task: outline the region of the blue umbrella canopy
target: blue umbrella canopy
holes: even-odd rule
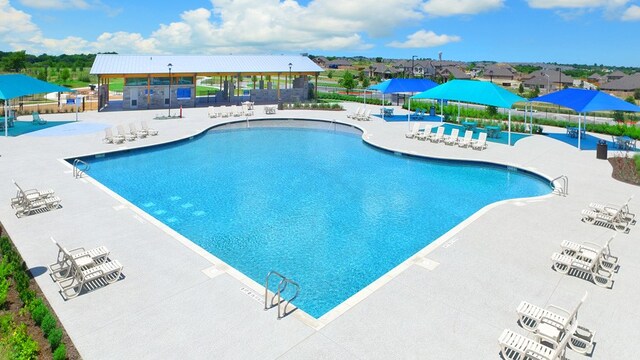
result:
[[[414,92],[422,92],[429,89],[436,87],[438,84],[428,79],[390,79],[375,85],[370,86],[366,89],[371,90],[376,90],[381,92],[385,94],[391,93]]]
[[[0,75],[0,99],[4,100],[16,98],[22,96],[42,93],[57,92],[69,92],[76,91],[71,89],[39,80],[22,74],[7,74],[5,75]]]
[[[527,102],[527,99],[520,97],[493,83],[471,80],[452,80],[450,81],[411,97],[411,99],[440,99],[480,104],[505,108],[511,108],[514,103],[519,102]]]
[[[554,104],[569,108],[579,113],[584,113],[596,111],[621,111],[640,112],[640,107],[622,100],[618,98],[597,90],[593,90],[569,88],[531,99],[529,101],[545,102]]]

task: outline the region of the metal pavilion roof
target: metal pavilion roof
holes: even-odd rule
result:
[[[168,64],[172,64],[171,73],[286,73],[290,71],[294,73],[316,73],[324,71],[320,67],[307,57],[298,55],[232,55],[213,56],[205,55],[134,55],[98,54],[89,73],[96,75],[113,75],[169,73]],[[288,67],[291,62],[291,69]]]

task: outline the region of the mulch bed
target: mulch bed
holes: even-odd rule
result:
[[[52,350],[48,340],[45,337],[40,327],[36,324],[27,311],[21,312],[22,306],[23,305],[15,285],[12,281],[7,296],[7,300],[4,309],[0,309],[0,314],[11,313],[16,324],[24,323],[27,328],[27,332],[32,339],[38,343],[40,349],[38,359],[53,359]],[[82,358],[81,357],[58,318],[52,310],[51,314],[56,318],[58,325],[63,331],[62,343],[64,343],[66,348],[67,359],[73,360]],[[49,308],[52,309],[34,279],[30,279],[30,288],[35,291],[38,297],[42,298]],[[0,226],[0,236],[8,236],[1,225]]]
[[[612,166],[612,177],[617,180],[630,184],[640,186],[640,176],[637,171],[635,167],[635,163],[633,158],[617,157],[607,159]]]

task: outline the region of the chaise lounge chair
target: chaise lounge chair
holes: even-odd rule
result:
[[[478,139],[474,141],[472,141],[471,146],[473,149],[482,150],[486,148],[487,146],[487,133],[482,131],[479,135]]]
[[[85,287],[90,291],[102,286],[116,282],[120,277],[123,267],[118,260],[111,260],[91,267],[81,268],[76,261],[72,261],[73,270],[71,270],[72,276],[57,283],[63,296],[66,300],[77,297]]]
[[[472,141],[473,131],[471,130],[466,130],[463,138],[459,140],[458,145],[460,147],[467,147],[471,145]]]
[[[571,337],[565,333],[561,341],[554,347],[547,346],[533,339],[531,339],[507,329],[505,329],[500,336],[498,341],[500,347],[500,351],[504,359],[513,360],[530,360],[534,359],[545,360],[550,360],[563,359],[566,352],[567,345]]]
[[[459,129],[457,128],[452,129],[452,130],[450,135],[444,139],[444,144],[447,145],[455,145],[458,141],[459,133]]]
[[[43,191],[39,191],[36,189],[21,190],[23,189],[12,179],[12,181],[17,190],[16,197],[11,199],[11,205],[14,209],[23,205],[29,201],[35,201],[42,200],[54,196],[54,189],[48,189]]]
[[[369,109],[365,110],[364,110],[363,114],[359,116],[358,116],[354,119],[361,121],[367,121],[371,120],[370,114],[371,116],[371,110]]]
[[[628,205],[631,200],[633,199],[634,195],[631,195],[627,201],[623,205],[618,207],[618,206],[610,204],[597,203],[593,202],[588,205],[591,211],[605,213],[610,215],[614,215],[621,210],[622,214],[622,219],[629,222],[633,221],[636,214],[630,213]]]
[[[443,126],[439,126],[435,134],[432,134],[429,138],[430,141],[435,143],[442,142],[444,139],[444,130],[445,130]]]
[[[562,253],[588,262],[593,262],[597,261],[601,267],[608,271],[615,271],[617,267],[618,257],[612,256],[610,250],[610,244],[617,234],[615,232],[612,237],[608,239],[603,246],[590,242],[583,242],[582,244],[567,240],[562,241],[561,246],[563,250]]]
[[[563,254],[557,253],[553,253],[551,257],[552,263],[552,268],[556,271],[562,274],[570,274],[595,283],[596,285],[607,288],[611,288],[613,281],[613,272],[606,269],[601,266],[599,261],[589,261]],[[589,256],[595,259],[599,259],[602,251]],[[590,251],[591,250],[583,250],[583,254]]]
[[[586,209],[582,210],[582,221],[591,224],[599,224],[611,228],[615,229],[617,231],[626,232],[629,230],[629,226],[630,222],[626,218],[623,213],[623,209],[621,208],[614,213],[604,212],[597,212],[592,210]]]
[[[105,128],[105,137],[103,138],[103,142],[108,143],[119,144],[124,142],[125,140],[124,136],[116,135],[114,135],[111,128]]]
[[[33,117],[32,123],[38,125],[42,125],[47,123],[48,122],[44,119],[42,119],[37,111],[34,111],[32,114],[32,119]]]
[[[419,132],[420,126],[421,128],[421,123],[419,122],[415,122],[412,127],[411,131],[407,132],[405,135],[406,138],[415,138],[415,137]]]
[[[135,136],[138,138],[144,138],[148,136],[147,132],[143,130],[138,130],[134,122],[129,124],[130,134]]]
[[[123,125],[119,125],[117,126],[118,136],[123,138],[127,140],[128,141],[134,141],[136,138],[136,136],[125,132]]]
[[[18,190],[16,198],[11,198],[11,205],[16,211],[16,216],[19,217],[32,214],[31,213],[38,210],[52,210],[58,208],[61,200],[56,196],[54,194],[53,190],[48,190],[41,192],[34,189],[23,191],[15,181],[12,181]]]
[[[158,130],[153,129],[148,127],[148,126],[147,122],[143,120],[142,122],[141,120],[141,126],[142,130],[147,132],[148,135],[154,136],[158,135]]]
[[[72,272],[74,264],[79,265],[81,270],[106,262],[110,252],[106,247],[102,246],[88,250],[82,247],[69,250],[63,247],[52,237],[50,237],[51,241],[58,247],[58,253],[56,262],[49,265],[52,278],[56,281],[67,279],[73,275]]]
[[[418,140],[428,140],[432,133],[432,125],[425,125],[425,128],[421,131],[416,134],[415,137]]]
[[[216,118],[218,115],[213,106],[209,106],[208,109],[208,114],[209,118]]]
[[[577,317],[578,311],[588,296],[587,291],[581,300],[572,312],[551,304],[544,308],[542,308],[524,301],[520,303],[516,310],[519,318],[520,325],[526,330],[531,332],[535,332],[541,323],[550,324],[563,329],[568,330],[571,325],[577,321]]]
[[[355,112],[351,114],[347,114],[347,118],[356,119],[363,114],[364,109],[360,107],[358,107]]]

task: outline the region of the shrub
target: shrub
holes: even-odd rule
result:
[[[637,173],[640,174],[640,154],[636,154],[635,156],[634,154],[634,160]]]
[[[40,298],[36,298],[33,302],[38,302],[38,304],[32,307],[31,314],[33,319],[37,325],[41,325],[43,320],[45,316],[49,315],[49,311]]]
[[[4,278],[0,279],[0,308],[4,307],[6,301],[9,288],[9,283],[8,279]]]
[[[56,327],[57,328],[52,329],[49,334],[48,337],[49,342],[51,346],[51,349],[56,349],[60,346],[62,339],[63,334],[61,329]]]
[[[37,342],[32,339],[27,333],[26,326],[25,324],[20,324],[13,332],[9,340],[11,354],[10,354],[9,358],[14,359],[25,359],[23,360],[37,359],[39,351],[39,347]]]
[[[64,344],[61,344],[61,345],[57,347],[53,354],[53,360],[65,360],[66,358],[66,348]]]
[[[46,338],[47,337],[48,337],[50,332],[57,327],[57,323],[56,320],[50,312],[47,312],[47,313],[42,320],[41,325],[42,330]]]

